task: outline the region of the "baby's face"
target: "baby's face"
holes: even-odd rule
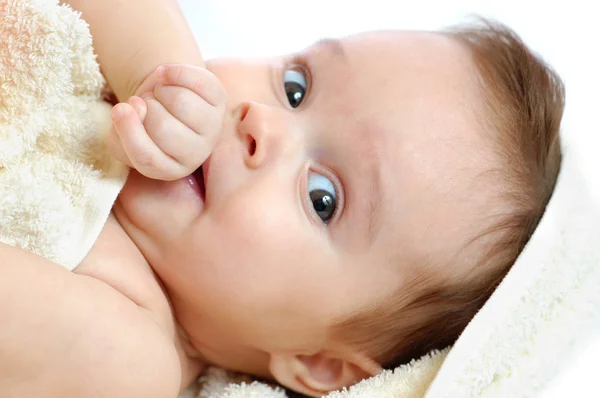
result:
[[[193,177],[171,182],[153,181],[133,173],[121,195],[115,212],[164,283],[179,321],[192,343],[208,361],[231,368],[267,376],[268,353],[312,353],[332,347],[327,331],[337,319],[382,301],[405,285],[415,272],[431,272],[450,277],[460,272],[443,267],[477,232],[482,220],[478,209],[486,199],[475,178],[488,165],[492,156],[477,118],[482,98],[476,83],[476,73],[467,49],[439,34],[409,32],[379,32],[354,36],[338,41],[324,41],[290,57],[250,61],[227,59],[209,61],[206,66],[223,81],[231,104],[220,141],[205,166],[205,197],[195,189]],[[419,269],[421,263],[434,264],[433,269]]]

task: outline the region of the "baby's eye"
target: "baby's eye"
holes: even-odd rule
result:
[[[283,76],[285,92],[289,103],[292,108],[297,108],[302,102],[305,96],[307,89],[307,80],[306,75],[301,67],[296,67],[285,70],[284,77]]]
[[[314,210],[326,225],[336,212],[336,193],[333,183],[326,177],[320,174],[313,172],[309,172],[307,183],[309,196]]]

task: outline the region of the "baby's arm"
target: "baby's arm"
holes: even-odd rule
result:
[[[104,397],[121,398],[138,397],[175,398],[179,392],[180,378],[180,365],[176,351],[159,327],[132,302],[106,284],[92,278],[71,273],[40,257],[0,243],[0,396],[61,398],[66,397]]]
[[[183,63],[198,66],[204,66],[203,59],[192,34],[176,0],[62,0],[82,13],[82,17],[88,22],[93,39],[93,44],[103,73],[112,89],[120,101],[126,101],[135,94],[144,80],[160,65],[174,63]]]

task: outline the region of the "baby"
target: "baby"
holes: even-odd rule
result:
[[[552,193],[560,165],[559,129],[565,94],[559,77],[506,28],[490,23],[438,32],[385,31],[324,40],[293,56],[252,61],[220,60],[204,62],[174,0],[68,1],[89,22],[102,70],[120,102],[113,110],[112,152],[133,169],[95,246],[73,274],[49,266],[49,262],[13,248],[0,247],[1,254],[27,281],[27,289],[46,289],[44,304],[19,297],[11,305],[26,314],[54,314],[40,347],[28,348],[28,358],[8,356],[1,367],[12,371],[15,396],[43,391],[45,396],[176,397],[208,363],[270,379],[303,394],[317,397],[452,343],[502,279],[532,234]],[[23,318],[23,336],[34,332]],[[30,377],[44,370],[32,385]]]

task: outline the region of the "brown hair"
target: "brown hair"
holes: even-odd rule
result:
[[[456,282],[443,284],[432,280],[431,276],[415,277],[411,286],[405,286],[386,301],[372,308],[361,311],[337,323],[333,329],[333,337],[367,354],[385,367],[393,367],[419,357],[433,349],[441,349],[451,345],[500,283],[533,233],[553,192],[561,162],[559,131],[564,105],[564,87],[558,75],[538,57],[531,53],[516,33],[499,23],[481,19],[477,23],[451,28],[442,33],[469,48],[479,74],[478,79],[486,100],[484,106],[484,129],[489,130],[496,151],[503,164],[502,170],[493,170],[505,187],[499,198],[508,210],[501,214],[494,214],[492,226],[482,231],[470,243],[483,239],[491,242],[469,277]],[[420,292],[407,302],[406,291]]]

